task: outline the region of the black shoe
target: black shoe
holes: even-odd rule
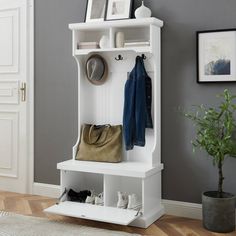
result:
[[[87,197],[87,196],[91,196],[91,192],[87,190],[82,191],[78,192],[76,192],[72,189],[70,189],[68,193],[68,199],[71,201],[84,203]]]

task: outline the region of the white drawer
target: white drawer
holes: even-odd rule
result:
[[[46,209],[44,211],[48,213],[79,218],[104,222],[122,225],[128,225],[140,216],[136,211],[124,209],[121,209],[113,207],[100,206],[82,203],[72,202],[68,201],[64,201],[57,205],[53,205],[53,206]]]

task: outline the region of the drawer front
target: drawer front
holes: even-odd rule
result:
[[[123,225],[128,225],[140,216],[140,215],[137,214],[137,211],[115,208],[116,207],[111,207],[99,206],[81,203],[73,202],[66,201],[48,208],[44,210],[44,211],[48,213],[79,218],[98,221],[103,222],[116,224]]]

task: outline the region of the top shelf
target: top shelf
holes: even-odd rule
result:
[[[77,23],[69,24],[69,28],[72,30],[87,30],[102,29],[112,27],[122,27],[124,28],[132,26],[133,27],[137,27],[150,25],[154,25],[160,27],[164,26],[163,25],[163,21],[153,17],[150,18],[136,19],[121,20],[111,21],[96,22],[82,23]]]
[[[75,55],[79,56],[80,55],[88,55],[89,53],[93,53],[110,52],[123,52],[134,51],[138,53],[149,53],[151,52],[151,48],[149,47],[130,47],[128,48],[115,48],[99,49],[101,48],[97,49],[79,49],[75,50]]]

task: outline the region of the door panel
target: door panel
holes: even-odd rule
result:
[[[18,125],[19,123],[18,112],[5,112],[0,110],[0,128],[1,132],[0,137],[0,176],[10,177],[17,178],[17,172],[18,152],[18,139],[19,141],[18,134]]]
[[[18,67],[19,45],[19,28],[20,24],[19,20],[19,8],[11,10],[0,10],[0,36],[1,34],[0,41],[0,73],[17,73],[18,71]]]
[[[15,105],[19,104],[19,82],[17,81],[12,81],[9,80],[5,81],[0,81],[0,105],[3,104],[15,104]]]
[[[30,0],[0,0],[0,85],[0,190],[10,191],[23,193],[27,193],[28,175],[29,168],[28,161],[28,144],[27,136],[29,119],[26,114],[29,114],[28,107],[29,101],[22,101],[22,92],[20,89],[20,84],[29,82],[29,62],[28,58],[29,52],[29,30],[27,26],[29,25],[29,19],[28,15]]]

